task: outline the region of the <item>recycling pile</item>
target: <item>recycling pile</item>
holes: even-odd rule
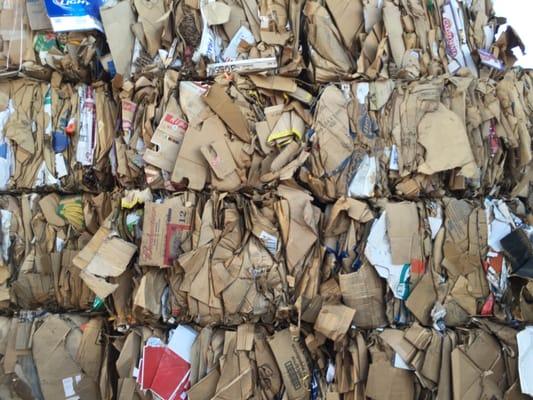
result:
[[[495,14],[490,0],[104,0],[91,2],[59,0],[11,0],[0,6],[0,399],[128,399],[394,400],[526,399],[533,395],[533,168],[531,133],[533,129],[533,71],[516,68],[514,51],[525,51],[518,34]]]

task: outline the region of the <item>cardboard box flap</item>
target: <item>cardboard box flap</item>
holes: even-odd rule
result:
[[[70,350],[76,351],[80,343],[82,336],[81,331],[71,322],[54,315],[54,316],[45,317],[43,323],[35,332],[33,336],[32,354],[39,377],[42,392],[45,398],[56,399],[75,396],[76,392],[75,385],[80,382],[84,374],[80,366],[75,360],[75,354],[70,353]]]
[[[139,255],[139,264],[145,266],[172,267],[182,251],[182,246],[189,237],[193,227],[196,199],[193,194],[184,194],[184,195],[168,198],[162,203],[147,202],[145,205],[143,227],[143,231]]]
[[[151,140],[152,144],[157,146],[157,150],[147,149],[144,154],[143,159],[148,163],[169,172],[173,171],[188,125],[181,117],[181,111],[175,101],[170,101],[158,127],[155,132]]]
[[[89,242],[75,257],[72,262],[77,267],[83,270],[87,273],[94,274],[103,277],[116,277],[124,272],[137,250],[137,248],[134,244],[127,242],[113,234],[111,230],[102,225]]]
[[[386,207],[387,231],[391,249],[392,261],[395,265],[409,264],[414,260],[421,260],[422,256],[420,247],[421,245],[419,234],[419,220],[417,208],[415,202],[403,202],[401,203],[387,203]]]
[[[314,329],[330,339],[334,341],[340,340],[347,332],[352,323],[356,310],[343,305],[323,305],[315,322]]]
[[[126,1],[119,3],[112,7],[101,8],[100,13],[107,40],[113,59],[114,66],[117,73],[124,76],[129,76],[130,72],[135,38],[130,28],[136,21],[130,2]]]
[[[389,361],[378,361],[370,364],[367,382],[366,386],[365,395],[369,398],[377,400],[415,400],[414,374],[410,371],[393,367]]]
[[[438,108],[433,112],[426,113],[418,125],[418,141],[425,149],[425,161],[418,168],[419,173],[430,175],[440,171],[450,170],[454,168],[461,168],[461,175],[471,179],[478,175],[478,170],[474,158],[466,130],[466,128],[460,118],[453,112],[446,108],[443,104],[439,104]],[[441,140],[445,135],[446,141]]]
[[[188,390],[187,395],[190,400],[198,400],[211,399],[215,395],[216,391],[217,384],[220,378],[220,373],[218,368],[212,370]]]
[[[418,350],[408,341],[404,337],[404,332],[400,330],[394,329],[386,329],[381,332],[380,337],[384,341],[397,353],[399,354],[404,361],[408,363],[412,360]]]
[[[251,139],[250,130],[246,119],[239,108],[228,95],[224,87],[216,83],[215,82],[203,97],[204,100],[210,107],[224,122],[232,131],[237,136],[246,143],[250,143]]]
[[[288,329],[276,332],[273,336],[268,338],[268,343],[277,362],[287,393],[288,398],[292,400],[302,400],[308,398],[309,382],[310,372],[303,349],[299,342],[295,340]]]
[[[224,134],[226,130],[224,125],[218,117],[214,116],[204,121],[200,129],[189,127],[186,133],[175,164],[172,175],[172,181],[176,182],[180,182],[184,179],[188,179],[188,188],[196,190],[202,190],[207,179],[208,169],[208,165],[201,151],[202,146],[218,140],[225,140]]]
[[[461,349],[457,348],[452,351],[451,356],[453,391],[454,399],[480,399],[483,392],[481,378],[482,371],[475,365]]]
[[[101,299],[105,299],[115,291],[119,286],[118,284],[110,283],[102,278],[82,270],[79,275],[85,284]]]

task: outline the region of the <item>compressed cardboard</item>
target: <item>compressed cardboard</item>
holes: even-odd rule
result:
[[[130,72],[134,43],[134,36],[130,28],[135,22],[135,17],[129,2],[120,2],[113,7],[101,8],[100,11],[101,19],[113,59],[113,62],[116,72],[124,76],[128,76]]]
[[[389,239],[391,249],[392,261],[395,264],[409,264],[414,260],[420,260],[421,256],[419,230],[419,222],[417,209],[415,203],[404,202],[402,203],[388,203],[386,207],[387,223],[387,235]]]
[[[41,30],[46,30],[53,29],[49,18],[46,12],[44,0],[30,0],[26,2],[26,8],[30,26],[32,30],[36,31]]]
[[[330,339],[335,341],[341,339],[347,332],[350,327],[356,311],[352,308],[341,305],[324,305],[320,311],[314,325],[314,329]]]
[[[182,182],[185,178],[189,188],[197,190],[201,190],[204,186],[207,179],[208,171],[208,165],[206,160],[201,151],[202,147],[217,139],[224,140],[224,134],[226,131],[221,120],[216,117],[211,117],[204,121],[200,129],[191,127],[187,130],[175,163],[172,175],[172,181],[177,182]]]
[[[236,135],[245,142],[249,143],[251,140],[248,123],[244,116],[238,107],[226,93],[224,87],[215,83],[203,97],[204,100],[209,106],[225,123],[231,130]]]
[[[87,375],[76,359],[76,352],[83,341],[83,336],[78,325],[71,320],[64,320],[57,316],[50,316],[44,319],[43,323],[34,333],[32,339],[32,353],[39,376],[41,389],[45,398],[66,398],[74,396],[86,396],[94,398],[99,397],[99,390],[94,376]],[[89,355],[94,357],[96,354]]]
[[[300,344],[292,338],[290,331],[287,329],[276,333],[268,339],[268,343],[276,360],[284,383],[287,391],[288,398],[292,400],[305,399],[308,395],[308,384],[307,377],[309,377],[310,371],[306,359],[306,357]]]
[[[461,175],[470,178],[477,176],[477,170],[464,126],[458,116],[440,103],[436,111],[427,113],[421,121],[418,127],[419,133],[418,140],[425,150],[425,162],[418,167],[419,172],[430,175],[436,172],[456,168],[461,168]],[[442,143],[442,137],[447,132],[447,139],[445,143]]]
[[[431,312],[434,304],[437,299],[437,294],[431,277],[429,273],[426,273],[414,288],[410,294],[406,302],[406,305],[419,321],[420,321],[425,325],[430,325],[432,321]]]
[[[370,364],[365,394],[369,398],[377,400],[400,399],[410,400],[415,398],[415,391],[413,378],[413,373],[406,370],[394,367],[385,361],[378,361]]]
[[[355,310],[353,321],[356,326],[365,329],[382,327],[386,324],[383,294],[383,286],[373,267],[367,264],[363,264],[359,270],[350,274],[345,274],[339,275],[339,282],[344,304]]]
[[[226,332],[224,340],[224,367],[217,385],[216,392],[214,396],[215,399],[236,398],[246,398],[251,396],[253,388],[252,385],[252,367],[248,357],[239,357],[236,350],[237,336],[234,332]]]
[[[178,106],[175,101],[171,101],[164,114],[158,127],[154,133],[150,143],[157,146],[157,150],[147,149],[144,154],[143,159],[148,163],[169,172],[173,171],[179,151],[181,147],[188,124],[181,118],[181,114]]]
[[[113,237],[110,230],[102,226],[89,242],[73,260],[73,264],[85,272],[103,277],[115,277],[123,273],[133,256],[137,252],[137,247],[117,237]]]
[[[164,16],[166,11],[164,2],[160,0],[146,2],[142,0],[134,0],[133,4],[139,16],[137,22],[141,24],[147,51],[152,57],[156,54],[160,47],[161,39],[161,35],[163,31],[165,21]]]

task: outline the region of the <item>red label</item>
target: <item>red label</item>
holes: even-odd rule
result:
[[[186,122],[178,117],[172,118],[174,117],[170,114],[165,114],[164,118],[164,122],[165,122],[178,127],[184,130],[186,130],[188,126],[187,122]]]
[[[425,264],[424,260],[414,259],[411,262],[411,271],[414,275],[415,274],[421,275],[425,273]]]
[[[165,265],[170,266],[177,257],[179,253],[181,242],[181,232],[191,231],[191,226],[187,224],[168,224],[166,228],[165,249],[164,257],[164,261]]]

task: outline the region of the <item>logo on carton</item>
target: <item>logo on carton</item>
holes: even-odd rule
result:
[[[91,5],[89,0],[52,0],[53,3],[58,6],[62,8],[68,8],[74,6],[83,6],[88,7]]]
[[[454,35],[452,22],[448,18],[444,17],[443,20],[443,24],[446,43],[449,54],[453,57],[456,57],[458,53],[458,50],[455,44],[455,35]]]

